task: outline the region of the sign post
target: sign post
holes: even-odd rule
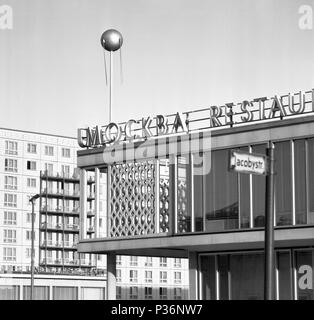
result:
[[[274,282],[275,278],[274,253],[274,145],[270,142],[268,147],[266,151],[268,156],[269,168],[268,173],[266,177],[266,197],[265,210],[266,208],[265,217],[265,257],[264,280],[264,300],[274,300]]]
[[[265,155],[251,153],[235,150],[231,150],[230,155],[229,170],[239,173],[262,175],[266,175],[266,194],[265,201],[266,199],[265,208],[265,254],[264,277],[264,300],[274,300],[274,273],[275,269],[274,260],[274,145],[270,142]]]

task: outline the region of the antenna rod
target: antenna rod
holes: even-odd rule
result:
[[[114,29],[109,29],[104,32],[101,37],[101,44],[105,51],[109,51],[110,52],[110,56],[109,85],[109,123],[111,123],[112,117],[113,94],[113,52],[119,50],[121,47],[123,42],[123,38],[120,32]],[[122,65],[122,61],[121,53],[120,51],[120,61]],[[121,72],[122,70],[122,66],[121,67]],[[105,67],[106,69],[106,65],[105,63]]]
[[[109,90],[109,123],[111,123],[112,115],[112,100],[113,82],[113,53],[114,52],[110,51],[110,73]]]

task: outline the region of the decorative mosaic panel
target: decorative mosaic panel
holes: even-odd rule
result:
[[[190,218],[188,215],[188,204],[187,185],[187,181],[184,179],[179,179],[178,184],[178,190],[177,188],[178,197],[177,201],[178,201],[177,207],[178,217],[177,221],[178,227],[178,232],[182,233],[191,231],[190,230]]]
[[[142,161],[144,162],[117,164],[111,166],[110,203],[111,212],[110,219],[110,237],[130,236],[151,234],[155,232],[155,220],[156,215],[155,204],[156,180],[156,165],[155,161]]]
[[[160,202],[159,215],[159,232],[168,232],[169,230],[169,178],[167,177],[160,177],[160,182],[159,187],[160,191],[159,198]]]

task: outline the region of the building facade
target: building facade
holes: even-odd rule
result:
[[[189,298],[210,300],[253,299],[264,299],[264,265],[265,185],[265,175],[240,174],[230,170],[230,151],[234,150],[265,155],[267,146],[273,145],[275,149],[275,254],[275,276],[274,289],[276,299],[313,299],[313,261],[314,228],[313,224],[314,160],[314,95],[314,90],[270,98],[262,98],[241,102],[237,109],[235,104],[227,104],[221,107],[213,107],[185,114],[186,129],[178,114],[168,119],[172,124],[175,137],[165,133],[166,118],[154,117],[156,136],[148,132],[147,121],[143,119],[140,131],[133,130],[133,140],[130,148],[130,128],[135,122],[117,125],[119,133],[116,137],[116,143],[101,141],[91,146],[92,139],[98,132],[90,129],[81,131],[78,138],[82,146],[89,147],[78,152],[78,164],[84,177],[88,171],[107,173],[108,185],[108,232],[105,239],[95,238],[89,239],[82,233],[78,247],[80,252],[108,254],[108,297],[114,299],[116,287],[116,255],[147,255],[189,258]],[[210,124],[197,130],[190,129],[198,121]],[[86,185],[81,185],[81,200],[86,199]],[[196,112],[205,114],[201,120],[194,117]],[[81,210],[81,220],[86,219],[86,212]],[[114,125],[103,128],[105,135]],[[125,215],[125,208],[129,208],[129,214]],[[119,142],[121,135],[127,138]],[[177,135],[179,126],[182,132]]]
[[[106,296],[99,288],[105,288],[106,278],[106,256],[101,254],[78,254],[77,245],[80,227],[79,213],[80,209],[80,174],[77,168],[76,152],[78,148],[77,142],[74,138],[8,129],[0,129],[0,299],[26,299],[29,294],[31,254],[31,217],[32,207],[28,199],[37,193],[41,195],[35,205],[35,297],[49,299],[74,299],[105,298]],[[185,260],[175,263],[171,258],[163,262],[161,279],[159,269],[159,260],[153,259],[148,265],[145,257],[137,257],[136,262],[127,256],[121,256],[120,272],[121,294],[117,297],[122,299],[167,298],[185,298],[188,284],[188,269]],[[86,209],[88,213],[87,231],[89,238],[97,232],[97,237],[105,237],[107,233],[107,192],[105,176],[100,175],[97,180],[100,186],[97,190],[97,207],[95,207],[95,176],[92,172],[86,179],[89,191]],[[160,293],[156,288],[160,287],[160,283],[164,286]],[[100,213],[95,220],[95,210]],[[173,289],[180,286],[183,290]]]

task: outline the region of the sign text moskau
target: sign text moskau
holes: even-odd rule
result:
[[[144,139],[166,135],[176,134],[199,130],[206,128],[214,128],[258,121],[277,118],[282,120],[286,117],[314,111],[314,88],[313,90],[280,96],[275,95],[273,98],[262,97],[249,100],[245,100],[240,103],[227,103],[221,106],[213,106],[195,111],[183,113],[178,113],[168,116],[158,115],[155,117],[146,117],[139,120],[132,119],[123,124],[111,123],[106,126],[98,126],[78,129],[78,144],[83,148],[91,148],[115,144],[123,141],[128,142],[139,139]]]
[[[246,173],[251,174],[266,175],[267,171],[267,157],[264,155],[239,151],[235,150],[231,150],[230,153],[230,170],[239,173]]]

